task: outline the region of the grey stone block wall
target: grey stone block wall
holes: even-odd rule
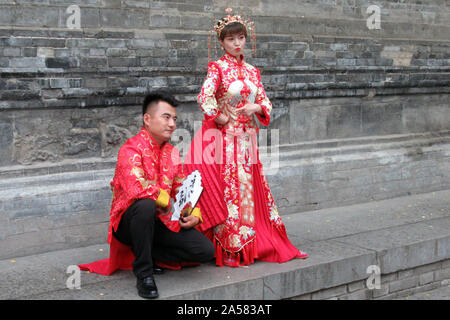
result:
[[[441,261],[427,264],[401,271],[394,272],[381,275],[381,283],[380,288],[369,288],[367,284],[367,279],[353,282],[343,285],[330,288],[324,289],[290,298],[290,300],[390,300],[400,298],[404,298],[417,293],[424,292],[449,285],[450,271],[448,267],[449,259]]]
[[[188,114],[178,126],[193,134],[192,119],[201,119],[201,114],[195,101],[205,75],[208,42],[207,35],[213,20],[224,14],[224,4],[214,1],[24,1],[0,1],[0,125],[2,130],[0,167],[52,164],[68,159],[103,158],[111,156],[125,140],[139,130],[139,106],[146,92],[159,88],[168,89],[188,106],[182,112]],[[280,129],[280,144],[326,139],[399,133],[438,131],[449,127],[450,32],[448,22],[450,11],[447,2],[435,1],[429,4],[382,1],[376,2],[381,10],[381,29],[369,30],[366,24],[369,2],[327,1],[312,3],[305,1],[248,1],[234,9],[252,17],[257,27],[257,55],[247,52],[248,61],[261,69],[266,90],[274,105],[272,128]],[[80,7],[80,30],[67,29],[66,23],[70,15],[65,9],[74,4]]]

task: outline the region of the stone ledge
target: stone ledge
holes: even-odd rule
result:
[[[391,135],[384,137],[378,137],[373,140],[373,136],[368,138],[350,139],[335,139],[322,142],[293,144],[279,147],[282,150],[280,156],[284,160],[307,158],[312,159],[327,156],[372,152],[403,149],[410,149],[435,146],[439,149],[441,144],[446,144],[450,143],[450,131],[445,131],[438,135],[430,134]],[[267,148],[260,148],[260,154],[267,152]]]
[[[444,295],[450,293],[450,288],[448,284],[450,280],[450,276],[447,274],[445,279],[439,277],[439,273],[450,269],[444,269],[444,265],[450,261],[449,259],[410,269],[404,271],[399,271],[394,273],[381,275],[381,284],[379,288],[369,289],[367,286],[367,280],[357,281],[356,282],[327,289],[323,289],[318,291],[290,298],[292,300],[320,300],[324,299],[331,300],[369,300],[373,299],[378,300],[407,299],[415,295],[432,290],[439,289]],[[426,293],[421,295],[422,299],[430,295]],[[424,272],[424,269],[432,269],[436,271]],[[408,276],[401,279],[399,278],[407,272]]]
[[[282,215],[370,201],[376,199],[386,199],[413,193],[421,193],[449,188],[448,179],[448,144],[435,144],[429,147],[426,142],[418,142],[421,135],[413,135],[415,143],[422,144],[420,153],[414,154],[407,148],[397,147],[407,142],[412,143],[406,136],[395,136],[393,142],[386,138],[349,139],[338,144],[336,148],[325,148],[333,145],[336,141],[321,142],[314,144],[305,144],[304,149],[289,155],[292,146],[281,147],[279,168],[270,168],[271,163],[265,164],[265,171],[279,210]],[[0,259],[4,259],[55,250],[72,248],[100,243],[106,236],[111,197],[109,184],[114,174],[114,168],[94,169],[106,165],[91,158],[89,163],[75,164],[68,162],[68,166],[78,171],[3,179],[0,184],[0,239],[4,244],[0,250]],[[355,141],[372,143],[357,145]],[[43,172],[50,172],[49,168],[42,168]],[[60,166],[50,170],[63,170]],[[447,139],[445,135],[437,139]],[[115,164],[112,159],[109,165]],[[434,136],[427,133],[428,138]],[[369,149],[362,153],[361,149]]]
[[[416,147],[429,146],[435,144],[439,145],[450,142],[450,130],[443,130],[436,132],[425,132],[401,134],[396,134],[373,136],[366,136],[350,138],[327,139],[275,146],[268,146],[260,145],[259,148],[260,155],[264,156],[272,151],[279,151],[280,155],[280,160],[285,161],[299,157],[312,159],[317,158],[319,159],[325,155],[342,155],[345,148],[349,148],[347,153],[395,149],[402,147]],[[118,157],[101,158],[96,157],[72,160],[68,159],[55,163],[41,163],[30,165],[20,165],[0,167],[0,190],[8,188],[7,186],[16,184],[21,181],[26,182],[27,186],[32,181],[39,181],[56,180],[61,179],[62,175],[58,176],[57,174],[76,173],[80,173],[90,171],[95,171],[114,170],[117,158]],[[44,178],[50,175],[54,175],[54,177]],[[275,129],[268,129],[269,132]],[[81,176],[78,180],[82,180]]]

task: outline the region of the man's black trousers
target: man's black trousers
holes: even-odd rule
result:
[[[154,201],[150,199],[141,199],[134,202],[126,211],[121,218],[117,231],[112,234],[121,242],[131,247],[136,259],[132,263],[134,275],[140,279],[147,277],[153,274],[153,265],[154,261],[170,262],[207,262],[214,258],[214,246],[210,240],[194,228],[188,229],[182,229],[177,233],[170,230],[157,218],[156,205]]]

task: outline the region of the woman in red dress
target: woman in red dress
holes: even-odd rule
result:
[[[256,118],[265,126],[269,125],[272,106],[263,89],[259,69],[245,62],[243,52],[247,37],[247,30],[254,31],[252,22],[244,21],[239,15],[231,16],[231,9],[227,9],[228,15],[217,22],[214,30],[225,53],[220,59],[209,63],[207,69],[207,75],[198,98],[198,103],[204,114],[203,125],[193,140],[184,165],[187,173],[197,169],[201,173],[204,190],[199,202],[204,223],[199,227],[215,244],[216,265],[236,267],[253,263],[255,259],[265,261],[282,263],[295,258],[305,258],[309,255],[295,248],[288,239],[284,225],[280,217],[262,167],[258,152],[257,141],[258,128]]]

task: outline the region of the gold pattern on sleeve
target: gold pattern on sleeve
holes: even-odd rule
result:
[[[136,167],[133,167],[130,173],[132,175],[136,176],[136,179],[141,185],[144,190],[148,188],[148,186],[153,184],[154,186],[156,183],[156,179],[154,180],[149,180],[145,179],[145,174],[143,169],[135,166]]]

